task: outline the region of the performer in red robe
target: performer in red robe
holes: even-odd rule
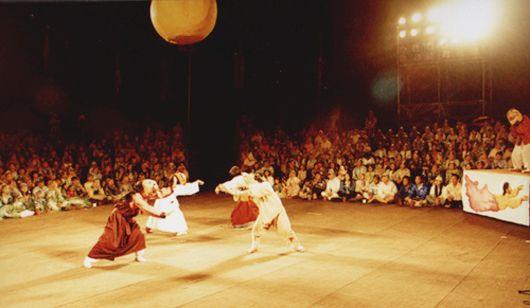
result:
[[[142,194],[132,192],[126,195],[124,199],[117,201],[113,210],[107,221],[104,232],[84,260],[84,267],[91,268],[95,262],[100,259],[114,260],[117,257],[133,253],[136,253],[136,261],[141,262],[147,261],[144,256],[146,245],[144,236],[134,217],[138,215],[142,210],[154,216],[165,218],[165,214],[158,211],[152,207],[145,201],[143,196],[149,196],[159,194],[157,183],[151,180],[146,180],[142,182]]]
[[[507,118],[511,125],[510,132],[510,136],[514,144],[514,148],[512,152],[512,162],[514,170],[521,170],[524,172],[530,172],[530,118],[525,115],[523,115],[516,109],[513,108],[507,111]]]

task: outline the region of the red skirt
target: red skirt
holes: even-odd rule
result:
[[[115,258],[142,250],[146,248],[145,238],[138,224],[132,218],[126,219],[118,210],[114,210],[110,216],[105,227],[104,233],[100,237],[98,241],[91,250],[88,255],[90,258],[114,260]]]
[[[233,227],[240,227],[248,224],[256,220],[259,213],[258,207],[251,201],[240,201],[234,209],[231,214],[231,222]]]

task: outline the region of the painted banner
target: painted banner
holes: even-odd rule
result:
[[[462,193],[463,208],[465,212],[486,216],[527,226],[530,226],[530,208],[529,204],[530,186],[530,174],[525,174],[513,172],[506,170],[464,170]]]

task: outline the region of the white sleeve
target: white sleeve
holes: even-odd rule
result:
[[[174,189],[172,195],[179,196],[183,196],[192,195],[198,192],[199,192],[199,186],[197,182],[192,182],[194,183],[189,183],[182,185],[177,185],[172,189]]]
[[[234,191],[239,190],[240,187],[243,186],[244,182],[242,177],[241,176],[237,176],[232,179],[232,180],[225,182],[221,184],[226,189],[230,191]]]
[[[249,188],[250,194],[253,198],[262,198],[275,193],[271,185],[267,182],[263,182],[263,183],[252,184]]]

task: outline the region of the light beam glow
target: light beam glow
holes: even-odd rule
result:
[[[491,34],[497,23],[499,13],[498,0],[461,0],[459,1],[453,0],[444,5],[434,8],[427,13],[427,17],[430,22],[438,25],[440,35],[458,43],[473,43],[485,38]]]
[[[416,23],[421,21],[422,19],[422,14],[420,13],[414,13],[412,16],[412,21]]]

